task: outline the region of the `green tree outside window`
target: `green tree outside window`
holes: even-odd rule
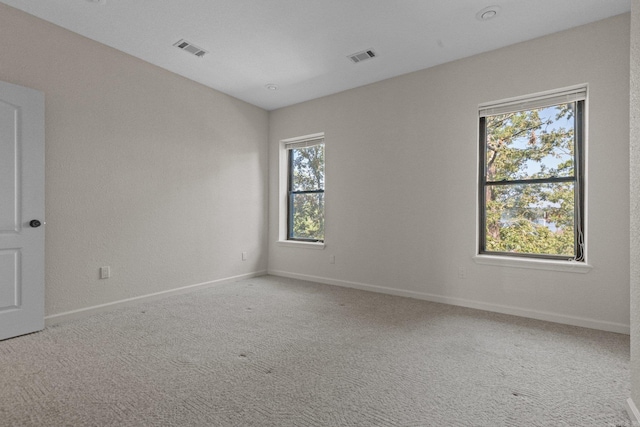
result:
[[[480,118],[482,159],[481,194],[481,253],[521,255],[583,260],[581,204],[582,170],[580,146],[583,101],[577,101],[545,107],[485,116]]]
[[[309,146],[289,148],[288,153],[289,158],[288,213],[288,239],[295,240],[324,242],[324,187],[325,167],[324,154],[325,150],[324,143]]]

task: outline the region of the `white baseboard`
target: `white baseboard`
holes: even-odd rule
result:
[[[455,297],[444,296],[427,293],[392,288],[356,282],[347,281],[277,270],[269,270],[268,274],[277,276],[286,277],[344,287],[418,299],[458,306],[541,320],[570,325],[630,335],[630,325],[592,319],[534,310],[524,308],[495,304]]]
[[[640,412],[636,406],[631,398],[626,399],[626,408],[628,415],[631,420],[632,424],[633,427],[639,427],[640,425]]]
[[[50,326],[85,317],[94,314],[138,303],[144,300],[151,300],[156,298],[187,293],[198,289],[202,289],[229,282],[265,275],[267,271],[260,271],[249,273],[186,286],[174,289],[139,296],[74,310],[56,314],[45,316],[45,326]]]

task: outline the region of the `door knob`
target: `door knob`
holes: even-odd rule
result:
[[[40,227],[42,224],[39,220],[35,219],[34,219],[29,222],[29,225],[34,228]]]

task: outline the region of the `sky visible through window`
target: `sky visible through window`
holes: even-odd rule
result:
[[[559,150],[547,155],[539,161],[529,160],[525,163],[525,169],[523,170],[525,177],[533,177],[534,175],[542,173],[543,170],[556,170],[560,164],[571,160],[574,155],[570,152]],[[574,120],[573,116],[569,117],[565,116],[556,119],[559,109],[555,106],[538,110],[540,117],[543,123],[551,121],[551,123],[542,127],[542,133],[548,133],[562,129],[572,129],[574,126]],[[529,140],[526,136],[522,136],[514,141],[513,148],[526,149],[529,142]],[[566,173],[560,176],[568,176]]]

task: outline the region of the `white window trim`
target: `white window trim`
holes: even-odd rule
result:
[[[310,242],[290,240],[287,239],[287,223],[288,205],[287,200],[288,168],[287,145],[313,139],[324,138],[324,133],[322,132],[293,138],[281,140],[279,144],[279,179],[278,183],[279,187],[278,204],[278,239],[276,243],[278,246],[287,247],[322,250],[326,247],[324,242]]]
[[[511,257],[503,255],[497,256],[493,255],[477,254],[473,259],[476,264],[485,265],[489,265],[505,267],[520,268],[579,273],[587,273],[591,271],[593,267],[585,262],[577,261],[571,261],[551,260],[536,258]]]
[[[480,225],[478,220],[481,207],[476,194],[476,253],[473,259],[476,264],[516,268],[520,268],[588,274],[594,267],[588,263],[589,252],[588,248],[589,228],[588,213],[588,187],[589,175],[588,171],[589,157],[588,143],[589,139],[589,83],[585,83],[558,89],[546,91],[523,96],[515,97],[478,105],[478,115],[487,114],[491,109],[501,105],[507,106],[503,110],[508,111],[514,108],[519,108],[529,100],[533,106],[538,102],[543,105],[550,99],[562,102],[561,97],[565,97],[569,100],[576,100],[576,93],[584,93],[584,97],[577,96],[584,100],[584,131],[582,145],[584,159],[583,170],[584,168],[583,191],[584,196],[583,207],[584,226],[583,230],[585,237],[584,250],[585,257],[583,261],[563,260],[553,260],[541,258],[519,257],[515,256],[483,254],[479,254],[479,243]],[[479,168],[480,160],[480,153],[476,145],[476,163]],[[478,127],[476,122],[477,134],[475,141],[479,141],[480,136]],[[477,179],[476,188],[479,188],[479,173],[476,173]]]
[[[307,249],[323,250],[325,248],[325,244],[322,242],[309,242],[290,240],[279,240],[275,243],[279,246]]]

